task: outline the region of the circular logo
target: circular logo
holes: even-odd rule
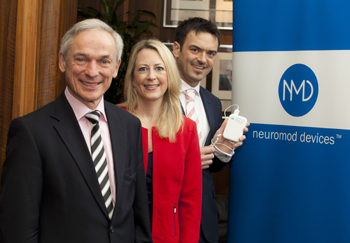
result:
[[[316,76],[312,70],[307,66],[303,64],[294,64],[287,69],[282,76],[280,80],[279,87],[279,97],[281,104],[286,112],[292,116],[298,117],[306,115],[314,106],[317,100],[318,94],[318,82]]]

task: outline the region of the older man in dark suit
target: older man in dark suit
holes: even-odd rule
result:
[[[5,160],[3,168],[0,196],[0,242],[42,242],[46,243],[79,242],[89,243],[130,242],[151,242],[142,153],[141,128],[139,120],[127,112],[103,100],[103,95],[110,86],[112,78],[117,76],[123,45],[121,37],[111,28],[100,20],[92,19],[77,23],[63,36],[59,60],[60,70],[65,73],[67,88],[56,100],[32,113],[13,120],[10,126]]]
[[[208,91],[200,86],[200,81],[207,76],[212,69],[213,65],[220,43],[221,35],[216,25],[207,20],[200,18],[190,18],[179,25],[176,30],[175,41],[173,45],[173,52],[176,59],[176,63],[182,80],[182,85],[180,98],[183,109],[188,116],[193,116],[193,111],[187,114],[186,105],[190,100],[194,102],[194,106],[197,120],[197,129],[199,133],[202,163],[203,180],[202,213],[200,238],[199,242],[218,242],[219,238],[218,225],[218,215],[215,203],[215,192],[213,180],[210,172],[216,172],[222,170],[232,159],[234,152],[234,148],[241,146],[245,136],[240,137],[240,142],[233,144],[222,136],[227,120],[222,123],[221,113],[222,109],[221,103],[219,99]],[[188,98],[188,90],[194,90],[194,97]],[[212,140],[217,143],[216,148],[211,145]],[[245,127],[244,132],[249,130]]]

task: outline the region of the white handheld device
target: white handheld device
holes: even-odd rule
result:
[[[223,135],[224,138],[235,142],[239,142],[239,136],[240,138],[243,134],[243,130],[245,127],[247,123],[247,119],[244,117],[238,115],[240,110],[236,109],[233,114],[232,114],[228,117],[228,121],[224,130]]]

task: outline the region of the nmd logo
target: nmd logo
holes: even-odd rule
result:
[[[309,80],[306,80],[306,82],[309,86],[311,90],[310,94],[306,99],[305,96],[305,80],[303,80],[301,85],[300,85],[299,89],[297,89],[293,80],[291,80],[290,85],[289,87],[287,80],[283,80],[283,101],[285,101],[285,99],[286,89],[289,93],[290,99],[291,102],[293,99],[293,90],[297,96],[302,89],[302,101],[305,102],[309,100],[312,97],[313,93],[313,86]]]
[[[318,82],[316,77],[314,73],[308,66],[301,64],[295,64],[288,68],[284,73],[281,78],[279,85],[279,98],[282,105],[285,111],[292,116],[298,117],[306,115],[314,106],[317,100],[318,94]]]

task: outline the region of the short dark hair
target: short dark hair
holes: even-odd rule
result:
[[[193,31],[197,34],[202,32],[206,33],[210,33],[218,39],[218,47],[220,46],[221,38],[220,32],[215,24],[208,20],[202,18],[196,17],[192,18],[190,18],[182,22],[176,29],[175,41],[179,43],[180,45],[180,50],[181,50],[187,36],[189,32]]]

